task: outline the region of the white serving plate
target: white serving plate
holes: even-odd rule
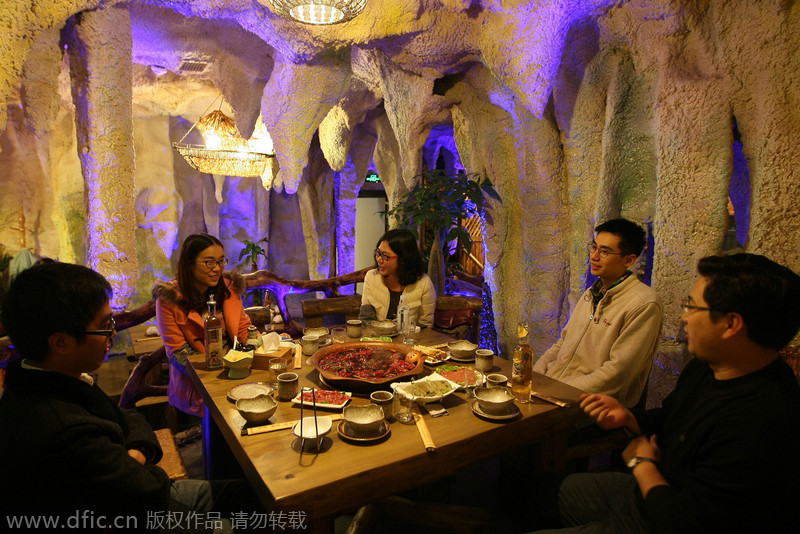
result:
[[[433,374],[412,382],[396,382],[391,384],[391,387],[396,391],[408,396],[405,388],[410,384],[434,380],[442,380],[450,384],[451,388],[450,390],[440,395],[428,397],[411,396],[413,401],[422,404],[426,404],[434,402],[441,402],[442,399],[454,393],[457,389],[461,387],[460,385],[446,378],[436,374]]]
[[[349,397],[342,403],[338,404],[319,402],[315,403],[317,408],[328,409],[340,409],[344,407],[352,398],[352,393],[340,391],[337,393],[341,393],[346,395]],[[292,399],[292,402],[296,404],[301,404],[308,407],[314,407],[314,402],[304,401],[302,398],[302,392]],[[319,394],[319,389],[316,393]]]

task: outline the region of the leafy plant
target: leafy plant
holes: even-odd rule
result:
[[[488,177],[481,178],[480,174],[474,173],[467,174],[462,172],[451,174],[439,168],[421,173],[416,177],[417,185],[393,208],[382,213],[387,217],[396,217],[404,226],[408,227],[414,232],[416,228],[425,227],[432,231],[438,250],[430,252],[429,273],[431,265],[442,257],[440,247],[453,240],[457,239],[458,246],[463,246],[467,253],[471,252],[473,241],[468,231],[459,224],[461,220],[470,218],[481,214],[487,196],[501,202],[500,197]]]
[[[460,220],[471,218],[481,213],[486,196],[502,201],[488,177],[482,179],[478,173],[467,174],[462,172],[452,175],[441,169],[424,172],[417,177],[418,183],[394,208],[385,212],[386,217],[397,217],[404,225],[413,229],[427,225],[435,234],[443,232],[443,244],[458,238],[468,253],[471,251],[472,239],[468,231],[458,224]]]
[[[258,271],[258,258],[262,257],[266,260],[268,256],[267,251],[259,244],[264,243],[268,243],[268,238],[265,237],[258,241],[243,240],[241,241],[245,246],[240,252],[239,261],[245,260],[250,265],[253,272]],[[254,306],[259,306],[263,305],[264,299],[260,290],[249,290],[245,296],[245,300],[248,296],[252,296],[252,302]]]

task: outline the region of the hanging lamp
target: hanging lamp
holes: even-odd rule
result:
[[[360,14],[366,4],[366,0],[268,0],[275,12],[287,19],[308,24],[323,25],[347,22]]]

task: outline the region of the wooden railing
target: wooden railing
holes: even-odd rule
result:
[[[340,276],[319,280],[289,280],[267,270],[262,270],[242,275],[247,289],[266,289],[276,296],[279,309],[284,321],[286,331],[292,335],[299,334],[300,328],[292,319],[285,300],[287,295],[317,291],[321,291],[328,297],[340,295],[339,288],[346,285],[362,282],[367,272],[374,267],[370,266],[366,268]],[[118,332],[149,320],[155,316],[155,301],[152,300],[137,308],[115,314],[114,317]]]

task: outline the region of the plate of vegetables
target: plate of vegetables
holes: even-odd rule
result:
[[[440,402],[443,398],[448,396],[455,392],[460,386],[456,383],[442,376],[436,374],[432,374],[418,380],[408,383],[395,383],[391,385],[396,394],[402,394],[411,397],[413,401],[422,404],[426,404],[434,402]]]

